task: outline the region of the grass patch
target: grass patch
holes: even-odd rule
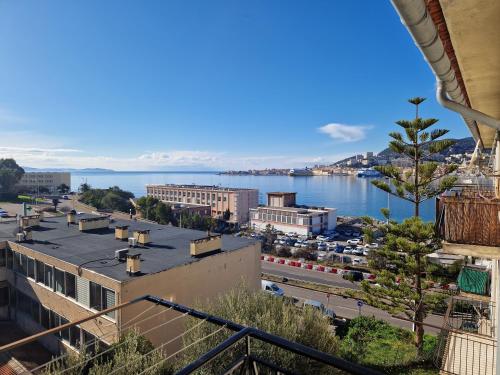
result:
[[[428,335],[424,336],[424,352],[422,357],[418,358],[416,349],[414,345],[414,333],[409,330],[392,326],[386,322],[372,317],[361,316],[350,321],[345,335],[342,339],[341,349],[342,357],[369,367],[375,368],[387,374],[438,374],[438,369],[433,366],[432,359],[437,343],[437,337]]]

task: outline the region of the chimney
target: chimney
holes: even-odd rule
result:
[[[140,274],[140,255],[142,254],[137,254],[131,255],[133,254],[127,254],[126,258],[127,262],[126,265],[126,269],[127,273],[131,276]]]
[[[110,227],[109,226],[109,218],[106,216],[98,216],[100,217],[84,218],[80,219],[79,224],[79,230],[82,231],[88,231],[101,229]]]
[[[33,237],[33,236],[31,228],[25,228],[23,232],[24,236],[24,241],[32,241]]]
[[[76,211],[72,210],[67,214],[67,220],[68,224],[75,224],[76,222]]]
[[[138,230],[134,231],[134,237],[140,245],[145,245],[151,242],[150,239],[150,230]]]
[[[199,239],[195,240],[191,240],[190,245],[190,252],[191,256],[196,257],[200,257],[212,254],[221,251],[222,244],[221,235],[212,235]]]
[[[127,225],[124,225],[120,226],[116,226],[115,229],[115,239],[124,241],[127,240],[128,240],[129,234],[128,226]]]

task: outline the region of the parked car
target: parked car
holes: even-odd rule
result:
[[[359,255],[357,256],[363,255],[363,249],[361,248],[356,248],[352,250],[352,254],[355,255]]]
[[[363,251],[363,255],[366,256],[368,256],[370,252],[370,249],[364,249]]]
[[[359,258],[354,258],[352,262],[353,265],[360,265],[361,263],[361,259]]]
[[[361,243],[361,239],[357,238],[353,238],[355,239],[351,239],[347,240],[347,244],[354,245],[359,245]]]
[[[345,230],[344,232],[345,236],[352,236],[352,231],[350,230]]]
[[[343,254],[352,254],[353,249],[349,247],[345,247],[343,251]]]
[[[333,321],[336,317],[336,315],[333,310],[334,309],[327,309],[321,302],[313,300],[305,300],[303,304],[304,309],[305,308],[311,308],[319,310],[326,318],[328,318]]]
[[[321,251],[327,250],[328,247],[326,243],[324,242],[319,243],[317,245],[317,249],[319,250],[323,250]]]
[[[293,232],[287,232],[285,235],[288,237],[296,237],[297,235],[297,233]]]
[[[261,280],[261,286],[262,290],[271,294],[275,296],[280,296],[280,297],[284,295],[284,291],[274,283],[270,281],[265,280]]]
[[[362,272],[353,270],[350,270],[346,273],[345,273],[342,275],[343,279],[351,280],[356,281],[361,281],[364,279],[363,274]],[[356,258],[354,259],[358,259],[360,258]],[[354,261],[353,262],[354,264]]]
[[[325,251],[318,251],[317,254],[317,260],[319,261],[326,260],[328,257],[328,253]]]

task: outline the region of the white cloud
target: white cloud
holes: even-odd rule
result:
[[[319,128],[318,130],[322,133],[329,135],[332,139],[337,140],[344,142],[353,142],[363,140],[366,136],[366,130],[370,129],[372,126],[350,125],[335,123],[330,123]]]

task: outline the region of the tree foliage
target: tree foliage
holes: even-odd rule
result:
[[[70,191],[70,187],[64,183],[63,183],[61,184],[57,187],[57,190],[62,194],[68,193]]]
[[[456,177],[449,175],[457,169],[456,165],[441,165],[432,160],[433,156],[453,145],[454,141],[440,139],[449,132],[445,129],[428,130],[439,121],[433,118],[422,119],[419,115],[419,105],[424,102],[425,98],[416,97],[408,100],[415,108],[415,118],[411,120],[400,120],[396,122],[403,132],[392,132],[388,135],[392,138],[389,144],[390,149],[411,162],[411,168],[404,168],[388,165],[375,167],[390,181],[378,180],[371,182],[377,187],[397,197],[413,203],[414,207],[414,217],[399,224],[389,221],[389,210],[382,211],[388,222],[388,240],[383,249],[372,253],[371,265],[379,269],[378,280],[379,287],[372,287],[367,283],[363,283],[363,288],[369,293],[370,303],[394,313],[403,313],[415,321],[416,337],[415,342],[418,352],[422,355],[424,332],[423,321],[430,310],[442,302],[437,294],[428,292],[429,285],[426,279],[425,269],[429,267],[425,256],[437,249],[433,223],[424,223],[419,217],[420,203],[435,197],[454,185]]]
[[[457,178],[449,175],[457,169],[457,165],[445,165],[432,161],[432,157],[453,145],[455,141],[449,139],[445,140],[439,139],[449,132],[445,129],[428,129],[439,121],[433,118],[422,119],[419,115],[419,105],[426,99],[417,97],[407,100],[416,107],[416,117],[412,120],[400,120],[395,123],[404,131],[388,133],[392,139],[389,143],[389,148],[393,151],[411,162],[412,168],[403,168],[392,165],[376,166],[377,170],[389,179],[390,183],[383,180],[376,180],[371,182],[377,187],[397,197],[413,203],[415,208],[415,216],[419,216],[419,207],[421,203],[438,195],[453,186]]]
[[[84,203],[97,208],[98,209],[104,209],[116,211],[128,212],[132,209],[134,212],[134,208],[129,199],[134,197],[133,193],[127,191],[121,190],[118,186],[114,186],[107,189],[95,189],[86,184],[82,184],[79,189],[82,193],[79,200]]]
[[[332,334],[328,321],[317,311],[313,309],[300,310],[282,298],[277,298],[262,292],[252,292],[245,288],[237,288],[226,294],[214,299],[200,307],[203,311],[248,326],[254,327],[279,336],[317,349],[334,355],[338,351],[339,345],[337,337]],[[316,374],[331,373],[332,368],[324,369],[318,365],[292,353],[257,340],[251,340],[251,352],[258,357],[270,360],[278,365],[299,373],[312,373]],[[188,362],[194,360],[234,333],[228,330],[224,330],[213,336],[209,337],[187,350],[183,361]],[[228,363],[243,353],[243,345],[231,349],[204,367],[200,374],[212,374],[221,373],[221,369],[226,368]],[[195,328],[185,336],[184,345],[186,346],[206,336],[219,328],[208,323]],[[186,329],[190,329],[200,321],[189,318]]]
[[[46,375],[79,375],[83,373],[90,375],[106,375],[112,372],[119,375],[134,375],[139,373],[160,362],[163,358],[161,350],[155,350],[151,342],[134,331],[128,331],[118,342],[112,345],[109,349],[101,348],[97,348],[97,354],[103,351],[103,354],[90,361],[91,356],[90,351],[82,351],[79,355],[73,354],[66,357],[62,360],[51,363],[44,373]],[[145,373],[149,375],[166,375],[172,373],[171,368],[166,362],[149,370]]]
[[[0,194],[5,194],[12,193],[15,185],[19,182],[25,172],[23,168],[18,165],[14,159],[8,158],[6,159],[0,159]]]
[[[435,234],[433,223],[425,223],[418,217],[412,217],[400,223],[389,223],[386,239],[386,243],[381,249],[374,249],[370,252],[369,259],[370,266],[377,270],[377,287],[365,281],[362,282],[362,289],[367,292],[368,304],[383,309],[393,314],[403,314],[408,318],[423,322],[426,316],[442,304],[446,296],[432,291],[432,283],[425,277],[425,273],[437,266],[428,262],[426,256],[439,248],[439,244]],[[423,344],[417,333],[416,340],[417,349]],[[422,326],[422,336],[424,331]]]

